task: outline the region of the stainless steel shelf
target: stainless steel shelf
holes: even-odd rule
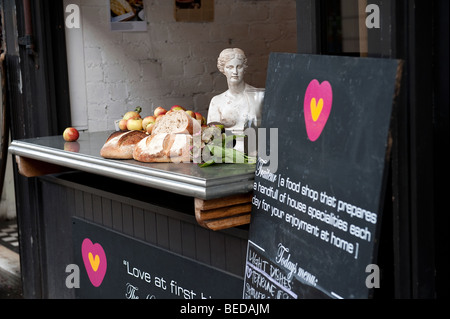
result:
[[[68,145],[61,136],[44,137],[24,140],[13,140],[9,148],[11,154],[44,162],[117,179],[178,194],[206,200],[230,196],[252,191],[255,171],[255,165],[239,164],[218,164],[205,168],[201,168],[195,163],[143,163],[133,160],[113,160],[105,159],[100,156],[100,150],[106,140],[112,132],[97,132],[95,133],[81,133],[79,140]]]

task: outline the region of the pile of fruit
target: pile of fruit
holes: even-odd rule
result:
[[[133,111],[127,112],[119,123],[119,129],[122,131],[134,131],[132,130],[144,131],[151,135],[154,126],[162,117],[173,112],[183,110],[194,119],[196,119],[202,126],[206,126],[206,118],[202,114],[188,110],[178,105],[173,105],[169,111],[162,107],[157,107],[154,111],[153,115],[142,118],[141,113],[143,108],[138,107]]]

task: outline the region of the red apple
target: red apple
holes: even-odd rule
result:
[[[122,119],[119,123],[119,129],[122,131],[126,131],[128,130],[127,125],[128,120]]]
[[[63,137],[66,142],[73,142],[77,141],[79,137],[79,133],[78,130],[72,127],[69,127],[68,129],[67,127],[63,133]]]
[[[195,118],[199,121],[201,122],[203,119],[203,117],[201,113],[196,112],[195,114]]]
[[[178,111],[183,110],[181,111],[186,111],[184,108],[178,105],[173,105],[175,106],[172,106],[171,110],[174,111]]]
[[[141,131],[142,129],[142,124],[143,120],[140,118],[136,119],[129,119],[127,122],[127,129],[131,131]]]
[[[151,123],[147,125],[146,129],[145,129],[147,133],[151,135],[154,127],[155,125],[155,123]]]
[[[189,110],[185,112],[187,113],[187,114],[191,116],[191,117],[195,119],[196,118],[195,114],[196,113],[191,110]]]
[[[156,122],[156,118],[153,116],[148,116],[144,118],[142,124],[143,129],[146,130],[146,128],[149,124],[154,123]]]
[[[157,107],[154,112],[154,116],[157,117],[160,115],[163,115],[167,113],[167,109],[166,111],[163,107]]]

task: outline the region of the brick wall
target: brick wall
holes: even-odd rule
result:
[[[267,62],[270,52],[297,52],[295,0],[215,0],[215,18],[213,23],[194,23],[176,22],[174,16],[173,0],[145,0],[148,31],[135,33],[113,32],[109,30],[109,16],[107,0],[80,0],[85,71],[86,71],[87,126],[89,131],[98,131],[114,129],[113,121],[119,118],[127,111],[139,106],[143,107],[143,115],[150,115],[157,106],[170,107],[175,104],[201,112],[206,116],[211,98],[227,89],[226,78],[217,70],[216,63],[220,51],[228,47],[239,47],[245,51],[249,59],[249,67],[246,80],[249,84],[259,87],[265,87]]]

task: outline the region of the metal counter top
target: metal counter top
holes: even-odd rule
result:
[[[11,154],[69,168],[105,176],[132,183],[205,200],[225,197],[252,191],[256,165],[242,164],[218,164],[201,169],[197,164],[191,163],[143,163],[133,160],[113,160],[105,159],[100,156],[100,151],[105,142],[112,132],[81,133],[78,142],[66,143],[61,136],[54,136],[12,141],[9,150]]]

